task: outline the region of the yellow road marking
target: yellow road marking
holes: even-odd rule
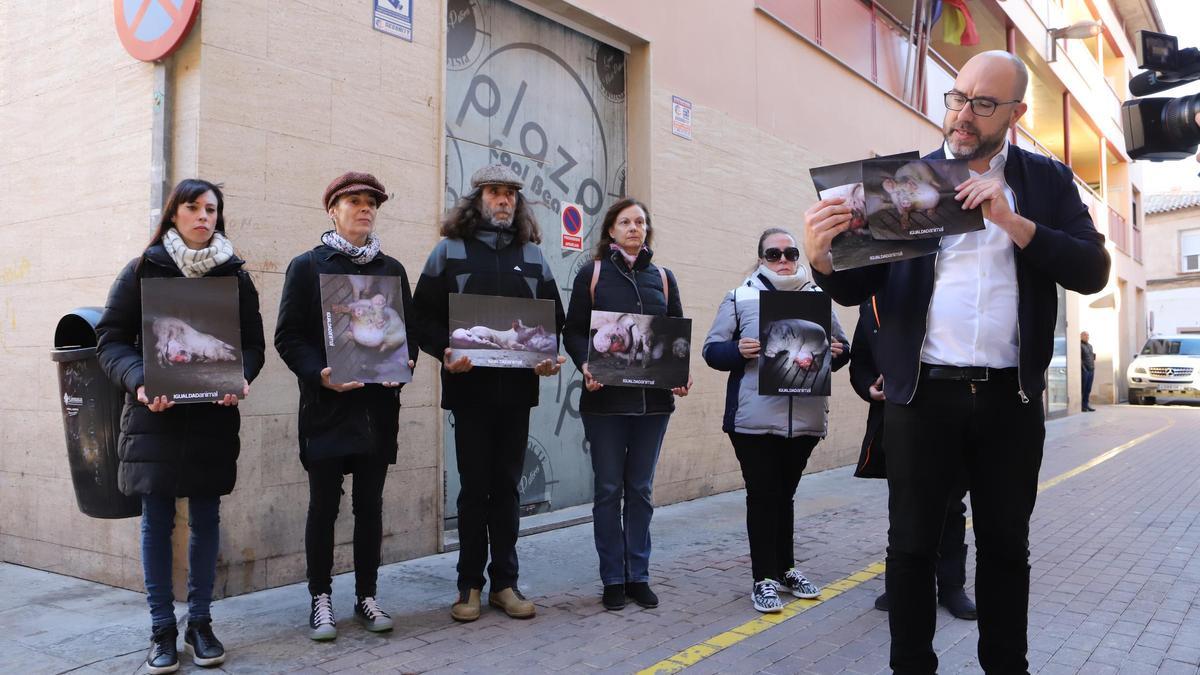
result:
[[[754,635],[761,633],[795,616],[821,604],[865,582],[875,578],[885,571],[884,561],[876,561],[862,569],[826,585],[818,599],[797,599],[785,605],[782,612],[763,615],[703,641],[640,671],[636,675],[662,675],[679,672]],[[1036,491],[1040,493],[1109,460],[1127,450],[1171,428],[1175,423],[1173,419],[1169,419],[1167,424],[1108,451],[1076,467],[1040,483]],[[967,527],[972,527],[972,521],[968,518]]]

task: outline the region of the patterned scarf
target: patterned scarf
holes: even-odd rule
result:
[[[322,243],[346,255],[354,263],[358,265],[364,265],[372,261],[380,252],[380,240],[374,233],[369,234],[366,244],[360,247],[352,244],[341,236],[334,230],[328,230],[321,237]]]
[[[208,247],[201,249],[192,249],[187,246],[177,229],[173,227],[167,230],[162,240],[164,247],[186,278],[202,277],[210,271],[233,257],[234,251],[231,242],[219,231],[214,232]]]
[[[631,256],[624,249],[614,242],[615,243],[610,243],[610,250],[618,252],[625,260],[629,268],[632,269],[640,253]],[[646,249],[644,246],[642,250]]]

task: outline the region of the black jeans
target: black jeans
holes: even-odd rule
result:
[[[756,435],[733,432],[729,434],[740,464],[746,489],[747,529],[751,556],[752,574],[755,582],[769,578],[780,582],[784,573],[794,566],[794,494],[814,447],[820,439],[814,436],[800,436],[792,438],[768,434]]]
[[[382,529],[382,495],[389,464],[377,457],[361,455],[308,462],[308,475],[310,496],[305,535],[308,587],[311,594],[331,593],[331,575],[333,563],[334,529],[342,495],[343,473],[347,468],[353,475],[351,500],[354,518],[353,550],[356,596],[376,596],[376,584],[381,555]]]
[[[887,554],[886,587],[890,603],[891,667],[898,673],[936,673],[937,659],[932,647],[936,616],[934,568],[947,508],[964,471],[971,499],[977,548],[976,595],[979,617],[979,662],[985,672],[1026,672],[1029,571],[1028,536],[1044,442],[1044,419],[1039,397],[1021,402],[1016,368],[992,372],[989,381],[976,383],[928,379],[924,368],[914,400],[906,406],[887,402],[885,422],[889,492],[889,542]]]
[[[455,448],[461,487],[457,501],[460,548],[457,569],[459,590],[483,589],[485,564],[493,592],[516,586],[519,572],[516,544],[519,528],[519,485],[528,441],[529,407],[454,409]],[[491,560],[487,565],[490,546]]]

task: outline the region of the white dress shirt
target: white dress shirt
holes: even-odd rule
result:
[[[936,260],[934,287],[928,313],[926,337],[922,349],[922,362],[953,366],[1014,367],[1018,366],[1018,291],[1013,240],[1000,227],[985,218],[985,229],[964,234],[942,237]],[[992,159],[988,171],[981,175],[971,170],[971,176],[999,176],[1002,180],[1009,147],[1008,140]],[[1010,207],[1016,210],[1013,190],[1005,182],[1004,193]],[[947,144],[944,151],[948,158],[954,156]]]

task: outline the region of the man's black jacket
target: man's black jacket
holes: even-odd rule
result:
[[[1044,388],[1044,373],[1051,359],[1057,308],[1056,284],[1085,295],[1103,290],[1108,280],[1110,260],[1104,246],[1104,237],[1097,232],[1073,182],[1071,170],[1061,163],[1010,145],[1004,173],[1007,184],[1014,191],[1016,212],[1037,224],[1036,234],[1024,250],[1014,246],[1018,287],[1018,316],[1019,376],[1022,392],[1029,398],[1039,397]],[[860,304],[879,291],[886,291],[888,300],[880,308],[880,326],[875,357],[883,374],[887,401],[907,405],[915,396],[935,274],[936,255],[826,274],[813,271],[818,284],[838,303],[847,306]],[[945,159],[944,151],[940,148],[926,159]]]

